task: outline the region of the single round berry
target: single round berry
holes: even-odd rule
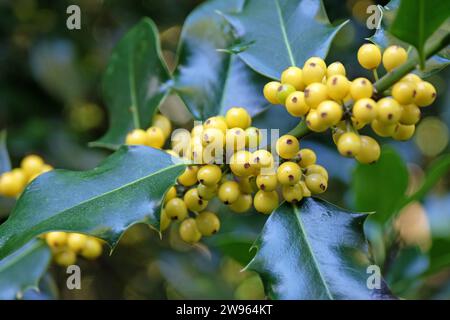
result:
[[[328,96],[335,100],[336,101],[342,101],[342,99],[348,95],[350,88],[350,82],[345,76],[341,75],[335,75],[328,78],[327,83]]]
[[[166,204],[164,209],[166,214],[169,219],[174,220],[179,220],[179,221],[183,220],[188,216],[188,212],[186,204],[181,198],[176,198],[172,199]]]
[[[93,237],[89,237],[86,241],[85,245],[81,252],[81,255],[85,258],[91,260],[98,258],[102,253],[103,249],[101,241],[98,239]]]
[[[251,208],[253,200],[251,195],[249,194],[241,194],[235,202],[229,205],[229,208],[234,212],[238,213],[242,213],[246,212]]]
[[[165,231],[170,225],[171,224],[171,220],[167,215],[164,208],[163,210],[162,208],[160,218],[160,229],[161,231]]]
[[[345,132],[339,139],[337,146],[339,153],[344,156],[349,157],[353,157],[357,155],[360,150],[361,146],[361,141],[359,135],[353,132]]]
[[[284,185],[282,188],[282,194],[284,199],[288,202],[292,203],[296,203],[300,201],[303,197],[303,192],[302,187],[298,182],[297,184],[290,186],[292,185]]]
[[[217,194],[218,189],[218,185],[207,186],[200,183],[197,187],[197,191],[200,198],[206,200],[210,200],[216,196]]]
[[[299,151],[296,157],[296,159],[298,163],[301,167],[305,168],[316,163],[317,157],[314,151],[310,149],[306,148],[304,148]]]
[[[305,173],[306,175],[317,174],[315,173],[322,175],[327,181],[329,177],[327,170],[322,166],[321,165],[313,164],[314,165],[310,165],[305,168]]]
[[[66,248],[56,253],[53,258],[56,264],[65,267],[67,267],[76,263],[76,258],[77,260],[76,254],[75,252],[71,250]]]
[[[219,129],[225,135],[228,128],[227,124],[224,117],[220,116],[214,116],[216,117],[211,117],[206,120],[203,125],[203,130],[211,128]]]
[[[360,137],[361,143],[361,147],[358,153],[355,157],[358,162],[365,164],[371,164],[375,162],[379,159],[380,155],[380,147],[377,141],[374,139],[368,136],[361,135]]]
[[[222,172],[219,166],[215,165],[207,165],[203,166],[198,170],[197,175],[198,182],[207,186],[213,186],[220,182],[222,176]]]
[[[320,83],[326,75],[326,66],[324,67],[318,63],[316,62],[306,62],[303,68],[303,81],[306,86],[307,86],[314,83]]]
[[[0,195],[6,196],[9,197],[15,197],[19,195],[22,191],[24,184],[22,181],[22,179],[12,172],[6,172],[0,176]]]
[[[300,91],[295,91],[288,96],[285,102],[288,113],[295,117],[301,117],[307,114],[310,109],[310,108],[306,103],[304,97],[304,92]]]
[[[177,129],[172,133],[171,138],[171,145],[172,149],[176,154],[186,156],[190,153],[190,147],[192,140],[189,131],[182,129]],[[192,138],[200,139],[199,136],[193,136]]]
[[[328,66],[327,69],[327,78],[331,78],[332,76],[339,75],[346,76],[346,70],[344,66],[341,62],[334,62]]]
[[[251,124],[251,118],[249,114],[246,109],[239,107],[234,107],[229,109],[226,113],[225,118],[228,128],[239,128],[244,129],[248,128]]]
[[[288,161],[283,163],[278,167],[277,172],[277,178],[279,182],[283,185],[293,185],[297,183],[300,179],[302,175],[302,172],[298,164],[294,162],[293,162]]]
[[[292,85],[296,90],[302,90],[304,89],[303,76],[302,69],[297,67],[290,67],[288,68],[282,72],[281,77],[281,83],[286,84]]]
[[[387,48],[384,52],[382,57],[382,61],[384,66],[387,71],[390,71],[406,62],[406,61],[408,57],[407,52],[402,47],[394,45]]]
[[[416,84],[414,99],[414,103],[420,107],[423,107],[431,105],[434,101],[436,97],[436,90],[432,84],[428,82],[424,81],[420,82]]]
[[[230,168],[234,175],[239,177],[243,177],[252,175],[254,172],[254,168],[251,163],[251,159],[252,155],[249,151],[244,150],[240,150],[233,154],[230,159]]]
[[[185,242],[192,244],[199,242],[202,236],[202,235],[198,229],[196,221],[194,218],[188,218],[181,223],[179,229],[179,234],[181,239]]]
[[[404,141],[408,140],[414,135],[415,129],[415,125],[406,125],[398,124],[395,127],[393,135],[392,133],[392,138],[396,140]]]
[[[89,237],[87,235],[78,233],[71,233],[67,235],[67,245],[69,249],[75,252],[79,252],[84,248]]]
[[[299,184],[301,186],[302,190],[302,196],[305,197],[309,197],[311,196],[311,192],[307,187],[305,181],[300,181]]]
[[[385,124],[375,119],[376,120],[372,121],[371,126],[372,130],[379,136],[384,137],[391,137],[394,132],[395,128],[395,124]]]
[[[238,182],[240,190],[243,194],[250,194],[257,190],[256,181],[256,177],[252,176],[249,176],[245,177],[240,177]]]
[[[422,81],[422,80],[418,75],[411,73],[409,73],[400,80],[401,81],[414,83],[418,83]]]
[[[340,121],[341,121],[343,114],[343,109],[341,105],[334,101],[330,100],[326,100],[322,102],[321,102],[317,108],[317,113],[323,124],[328,127],[335,125]]]
[[[288,96],[295,91],[296,91],[294,86],[287,84],[283,84],[279,86],[277,92],[277,97],[279,104],[285,104],[285,102]]]
[[[156,114],[153,119],[152,125],[161,129],[164,135],[164,138],[167,139],[170,135],[172,131],[172,126],[170,121],[168,118],[161,114]]]
[[[148,129],[147,128],[148,140],[148,146],[155,148],[160,149],[163,147],[165,141],[165,137],[163,132],[160,127],[153,126]]]
[[[245,130],[245,146],[251,150],[253,149],[257,149],[259,145],[261,138],[261,133],[259,129],[255,127],[250,127]]]
[[[220,228],[220,221],[216,214],[213,213],[208,211],[204,211],[197,215],[195,219],[196,223],[198,229],[202,235],[203,236],[210,236],[218,232]]]
[[[265,191],[273,191],[277,188],[278,184],[277,174],[261,175],[261,174],[256,177],[256,184],[259,189]]]
[[[339,139],[342,135],[342,134],[346,132],[346,126],[345,121],[341,121],[339,124],[332,128],[332,135],[333,141],[336,145]],[[342,127],[341,124],[344,124]]]
[[[239,185],[237,182],[233,181],[227,181],[223,183],[222,183],[219,188],[218,195],[219,199],[225,204],[231,204],[235,202],[238,198],[241,193],[240,192]]]
[[[392,91],[392,95],[395,100],[400,104],[409,104],[413,102],[416,92],[415,90],[416,84],[411,82],[401,81],[402,82],[398,82],[393,86]]]
[[[315,56],[314,56],[307,59],[304,64],[305,66],[310,64],[313,63],[317,65],[323,69],[324,70],[328,69],[327,68],[327,66],[325,62],[322,58]]]
[[[271,192],[259,190],[256,194],[255,193],[253,204],[256,210],[257,211],[264,214],[269,214],[278,207],[278,203],[279,201],[278,193],[275,191],[269,191]]]
[[[278,89],[281,85],[281,83],[276,81],[273,81],[268,83],[264,86],[263,93],[263,94],[267,101],[271,103],[272,104],[279,104],[279,102],[277,96]]]
[[[204,199],[203,199],[199,196],[197,188],[192,188],[187,191],[184,196],[184,201],[188,210],[195,212],[199,212],[203,210],[207,207],[208,203],[208,201]]]
[[[164,202],[166,203],[170,200],[176,197],[177,193],[175,186],[171,186],[167,191],[164,197]]]
[[[227,131],[225,141],[226,139],[226,145],[228,150],[233,150],[233,151],[245,149],[246,145],[246,137],[245,132],[243,129],[239,128],[235,127],[237,128],[232,128],[228,130]]]
[[[203,142],[201,137],[196,136],[191,139],[189,150],[188,148],[189,153],[187,158],[191,160],[192,160],[193,163],[198,164],[204,164],[206,159],[205,150],[203,146]],[[215,141],[210,143],[212,144],[206,146],[206,148],[211,149],[212,147],[213,151],[216,147],[223,148],[223,143],[222,145],[224,139],[219,139],[217,140],[213,140]],[[215,129],[211,129],[215,132],[219,132],[219,130]]]
[[[390,97],[380,99],[377,103],[377,120],[385,125],[391,125],[397,123],[401,117],[402,109],[396,100]]]
[[[299,142],[297,138],[291,135],[282,135],[277,141],[276,146],[276,150],[279,156],[284,159],[290,159],[292,158],[298,153],[299,149]]]
[[[220,129],[216,128],[207,128],[206,130],[205,128],[201,136],[202,138],[202,145],[205,146],[211,145],[215,147],[222,148],[225,143],[225,137],[223,133]],[[241,128],[240,131],[241,129],[243,133],[243,131]]]
[[[68,234],[65,232],[56,231],[54,232],[50,232],[46,234],[45,238],[48,245],[52,248],[61,248],[67,244],[67,238]]]
[[[316,109],[312,109],[308,114],[306,118],[306,123],[309,129],[315,132],[322,132],[328,129],[328,127],[321,117],[320,117],[319,113]]]
[[[402,107],[402,111],[399,123],[405,125],[411,125],[415,124],[420,120],[421,114],[420,108],[417,105],[413,104],[409,104],[407,105],[403,105]]]
[[[318,174],[312,174],[306,176],[305,183],[310,192],[316,194],[320,194],[326,191],[328,183],[327,180],[322,175]]]
[[[197,183],[198,166],[188,166],[183,173],[178,178],[178,183],[182,185],[187,187],[192,186]]]
[[[42,158],[36,155],[27,155],[21,162],[21,167],[24,173],[28,177],[30,177],[36,174],[41,172],[44,165],[44,162]]]
[[[252,166],[258,169],[264,168],[269,169],[273,167],[274,161],[273,155],[268,151],[263,149],[261,149],[256,151],[251,154],[251,162]]]
[[[364,78],[358,78],[354,80],[353,80],[350,86],[350,93],[354,101],[365,98],[369,98],[372,96],[373,92],[373,86],[371,82],[368,79]]]
[[[373,99],[367,98],[362,98],[364,99],[357,100],[354,105],[352,109],[353,116],[357,121],[366,124],[364,123],[369,123],[375,119],[377,115],[377,104]]]
[[[381,61],[382,57],[380,49],[376,45],[372,44],[365,44],[360,47],[358,51],[357,56],[358,61],[362,67],[369,70],[376,69],[379,65]]]
[[[328,90],[327,86],[321,83],[313,83],[309,85],[308,86],[304,92],[304,98],[305,102],[310,108],[314,109],[323,101],[327,100],[328,98]]]
[[[145,130],[139,129],[135,129],[127,135],[125,143],[128,145],[148,145],[149,137]]]

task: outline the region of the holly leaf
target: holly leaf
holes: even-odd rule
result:
[[[346,211],[319,199],[306,198],[297,205],[292,205],[285,202],[271,214],[262,231],[259,239],[255,244],[258,250],[256,255],[246,268],[253,270],[259,273],[265,285],[265,289],[268,296],[274,299],[322,299],[326,300],[355,299],[394,299],[380,277],[380,289],[369,289],[370,275],[367,268],[371,263],[368,255],[367,242],[363,233],[363,224],[367,214],[354,213]]]
[[[7,149],[6,140],[7,135],[5,130],[1,131],[0,132],[0,174],[7,172],[11,170],[11,164],[9,154]]]
[[[417,49],[422,67],[424,66],[425,60],[425,46],[427,41],[440,26],[449,18],[450,10],[450,1],[432,0],[402,0],[395,19],[389,31],[399,39],[413,46]]]
[[[256,73],[247,66],[236,56],[219,50],[231,45],[235,40],[228,24],[218,11],[225,12],[238,11],[242,5],[243,0],[214,0],[202,4],[189,15],[183,27],[179,49],[179,64],[174,74],[173,89],[180,96],[196,119],[201,120],[220,114],[224,114],[230,108],[234,106],[245,107],[252,116],[264,110],[268,105],[262,94],[263,87],[268,80]]]
[[[103,78],[103,88],[104,98],[109,111],[109,130],[102,138],[90,145],[117,149],[125,140],[126,134],[136,127],[143,127],[148,126],[153,115],[168,92],[168,87],[163,85],[170,78],[168,70],[162,57],[157,27],[150,18],[144,18],[121,39],[113,51]]]
[[[159,214],[162,198],[170,186],[174,185],[177,178],[184,170],[187,165],[181,162],[174,163],[171,156],[162,151],[147,147],[128,147],[124,146],[93,170],[79,172],[63,170],[56,170],[43,174],[36,179],[24,190],[8,220],[0,226],[0,259],[16,250],[38,235],[54,230],[85,233],[104,239],[113,249],[123,232],[132,225],[138,223],[146,223],[159,231]]]
[[[327,54],[332,41],[336,34],[347,22],[343,22],[336,26],[331,25],[325,11],[322,1],[312,0],[247,0],[241,12],[224,15],[234,28],[239,37],[239,42],[247,44],[245,50],[238,53],[239,57],[254,70],[270,78],[278,79],[284,69],[290,66],[302,66],[307,59],[312,56],[318,56],[324,58]]]
[[[34,240],[6,258],[0,260],[0,300],[10,300],[22,297],[23,293],[28,289],[38,289],[38,285],[40,280],[46,271],[51,259],[51,252],[42,240]]]

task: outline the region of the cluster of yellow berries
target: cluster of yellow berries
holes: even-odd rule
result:
[[[0,177],[0,196],[11,197],[18,197],[22,192],[28,183],[29,183],[33,180],[38,176],[43,173],[53,170],[53,167],[45,163],[42,158],[36,155],[29,155],[22,160],[19,168],[15,168],[9,172],[3,173]]]
[[[172,126],[170,121],[164,116],[160,114],[156,114],[153,119],[152,126],[147,129],[148,130],[137,129],[128,134],[126,138],[126,144],[131,145],[143,145],[159,149],[163,147],[167,139],[170,135],[172,130]]]
[[[86,259],[91,260],[98,258],[102,253],[103,250],[102,241],[94,237],[78,233],[70,233],[58,231],[50,232],[44,235],[45,240],[52,252],[54,262],[59,265],[63,266],[67,266],[75,264],[77,259],[77,255],[80,255]]]
[[[296,67],[290,67],[281,74],[281,82],[273,81],[266,84],[264,88],[264,96],[270,103],[285,105],[287,110],[292,116],[304,118],[309,129],[315,132],[323,132],[330,128],[339,153],[347,157],[355,157],[360,163],[372,163],[379,159],[380,153],[380,148],[376,140],[368,136],[359,135],[358,131],[369,124],[374,132],[381,137],[391,137],[397,140],[409,140],[415,132],[415,125],[420,119],[421,112],[419,107],[426,107],[433,103],[436,97],[436,91],[432,84],[423,80],[418,76],[412,73],[405,76],[399,81],[387,92],[388,96],[375,101],[375,95],[385,94],[381,92],[376,92],[372,82],[366,78],[360,77],[351,81],[347,79],[344,65],[339,62],[334,62],[327,66],[320,57],[312,57],[307,60],[302,68]],[[381,62],[388,73],[407,61],[408,55],[404,49],[398,46],[388,47],[383,54],[375,44],[363,44],[358,51],[357,58],[362,67],[371,70],[376,74],[376,70]]]
[[[173,156],[186,158],[192,162],[179,177],[176,185],[171,187],[165,195],[163,208],[161,212],[161,230],[167,229],[172,221],[179,221],[179,233],[182,240],[189,243],[198,242],[204,236],[211,236],[220,230],[220,218],[207,207],[215,196],[233,212],[242,213],[249,211],[252,206],[260,213],[269,214],[278,206],[281,198],[289,202],[298,202],[304,197],[325,192],[328,184],[328,174],[326,169],[316,163],[316,154],[310,149],[301,149],[298,139],[291,135],[281,136],[276,142],[276,154],[261,148],[262,140],[262,130],[251,126],[252,120],[247,111],[240,107],[233,107],[227,111],[225,116],[217,116],[209,118],[202,124],[195,125],[191,131],[178,129],[172,134],[171,148],[165,151]],[[134,131],[128,136],[135,136]]]

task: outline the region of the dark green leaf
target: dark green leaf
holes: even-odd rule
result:
[[[11,164],[8,151],[7,148],[6,142],[6,138],[7,136],[6,131],[0,131],[0,174],[11,170]]]
[[[123,232],[132,225],[140,222],[149,224],[159,231],[159,213],[161,201],[166,191],[183,171],[187,165],[180,162],[176,164],[172,162],[172,157],[165,152],[147,147],[135,147],[122,147],[115,153],[109,157],[98,167],[92,170],[80,172],[61,170],[55,170],[40,176],[27,186],[8,220],[0,228],[0,258],[4,257],[22,246],[34,237],[46,232],[57,230],[86,233],[103,239],[114,247]]]
[[[299,123],[300,119],[292,116],[287,112],[286,108],[279,106],[271,106],[264,111],[258,114],[253,118],[252,125],[259,128],[268,129],[278,129],[280,135],[286,134]],[[270,131],[268,134],[270,135]]]
[[[0,300],[8,300],[20,298],[25,291],[30,288],[37,289],[39,281],[44,274],[51,260],[51,253],[48,247],[40,240],[33,240],[17,251],[15,253],[0,261]]]
[[[383,147],[381,156],[377,163],[370,165],[358,164],[353,175],[352,187],[354,195],[354,200],[355,210],[365,212],[375,212],[369,219],[384,225],[396,212],[399,204],[404,197],[408,182],[408,173],[406,165],[399,155],[392,149]]]
[[[247,268],[256,271],[261,275],[268,295],[276,299],[389,299],[393,298],[382,280],[380,289],[368,289],[367,283],[368,279],[367,267],[371,264],[367,251],[367,242],[363,234],[363,224],[367,214],[352,213],[334,206],[322,200],[310,198],[306,198],[296,206],[289,204],[285,202],[269,217],[257,243],[258,252]]]
[[[248,67],[236,56],[218,50],[230,46],[234,39],[229,26],[221,15],[216,11],[227,12],[239,10],[242,4],[242,0],[215,0],[204,3],[191,13],[184,24],[181,36],[179,51],[179,64],[175,73],[173,88],[180,96],[196,119],[203,120],[211,116],[224,113],[233,106],[243,106],[253,115],[264,109],[268,105],[262,94],[263,86],[268,80],[254,72]]]
[[[427,272],[427,276],[437,272],[450,267],[450,238],[433,238],[432,246],[429,252],[430,264],[429,270]]]
[[[248,48],[238,54],[251,68],[268,77],[278,79],[284,69],[292,65],[301,66],[310,56],[318,56],[323,58],[326,56],[333,38],[346,22],[342,23],[335,27],[331,25],[329,21],[321,1],[315,0],[247,0],[241,13],[225,15],[236,31],[240,38],[240,43],[248,44]]]
[[[418,52],[422,66],[424,65],[425,59],[425,46],[427,41],[432,35],[450,16],[450,1],[434,0],[402,0],[395,19],[389,31],[399,39],[414,46]]]
[[[156,112],[161,102],[167,93],[167,86],[161,85],[169,79],[169,73],[162,57],[159,40],[158,31],[154,23],[148,18],[144,18],[125,35],[119,42],[112,54],[103,79],[103,88],[104,98],[109,111],[110,118],[109,123],[109,131],[99,140],[91,144],[95,146],[114,148],[124,143],[126,134],[136,127],[144,127],[150,124],[152,115]]]

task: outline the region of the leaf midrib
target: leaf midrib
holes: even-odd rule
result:
[[[296,66],[295,58],[294,58],[287,34],[285,25],[279,2],[279,0],[274,0],[278,15],[280,22],[280,26],[282,35],[285,43],[289,58],[290,61],[292,66]]]
[[[306,235],[305,229],[302,221],[300,215],[300,213],[297,206],[293,206],[296,218],[297,221],[300,229],[301,236],[304,240],[306,244],[307,248],[307,250],[312,259],[313,263],[318,274],[325,289],[326,293],[330,300],[334,300],[334,299],[327,284],[321,271],[318,263],[316,259],[310,243]]]

